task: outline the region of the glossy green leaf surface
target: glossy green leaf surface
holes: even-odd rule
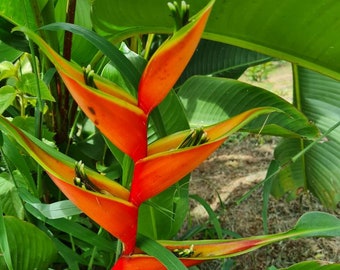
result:
[[[52,240],[48,236],[33,225],[27,222],[11,217],[4,217],[8,240],[13,266],[13,268],[17,270],[36,269],[47,269],[50,263],[56,258],[57,252]],[[2,258],[0,258],[0,269],[7,269]]]
[[[22,52],[19,51],[5,44],[4,42],[0,41],[0,62],[5,61],[9,61],[11,62],[15,60],[20,56]]]
[[[202,39],[199,44],[195,52],[176,85],[180,85],[185,82],[185,80],[194,75],[208,75],[238,79],[248,67],[260,64],[268,61],[272,59],[271,57],[252,51],[219,42]]]
[[[305,237],[322,236],[335,237],[340,236],[340,220],[335,216],[327,213],[319,212],[308,212],[301,217],[297,222],[297,223],[292,231],[293,231],[299,234],[298,238],[299,237]]]
[[[251,108],[267,106],[271,106],[281,110],[285,113],[272,113],[269,117],[265,116],[260,117],[244,128],[247,130],[257,132],[261,131],[261,134],[267,134],[291,137],[302,137],[314,139],[319,135],[318,129],[313,124],[309,123],[308,119],[289,103],[281,98],[268,91],[240,82],[232,80],[220,78],[197,76],[190,79],[183,85],[178,93],[181,99],[189,119],[190,125],[196,127],[210,125],[245,111]]]
[[[34,29],[38,28],[37,27],[37,23],[36,18],[47,2],[47,0],[41,0],[35,1],[37,5],[34,8],[29,1],[12,0],[10,6],[6,0],[0,0],[0,16],[3,17],[12,23],[16,25],[26,25]]]
[[[205,38],[230,44],[253,50],[275,57],[293,62],[336,78],[340,78],[340,64],[338,60],[340,53],[340,41],[337,37],[339,24],[338,15],[340,11],[340,2],[336,0],[326,0],[311,4],[308,0],[297,1],[293,0],[288,0],[279,3],[271,0],[245,0],[241,2],[237,0],[224,1],[217,0],[203,36]],[[115,1],[115,9],[106,8],[112,3],[108,0],[99,0],[94,2],[92,15],[95,29],[103,34],[113,35],[114,39],[119,39],[139,33],[152,32],[163,32],[170,33],[173,28],[166,5],[167,0],[157,1],[149,0],[143,1],[125,0]],[[193,14],[202,8],[207,1],[188,1]]]
[[[323,143],[318,143],[299,160],[284,169],[276,178],[273,183],[273,187],[272,191],[275,196],[282,196],[284,192],[288,192],[294,197],[299,188],[307,188],[313,192],[327,207],[334,207],[340,200],[340,181],[339,179],[340,169],[339,165],[340,159],[339,155],[340,151],[340,128],[336,128],[327,137]],[[318,126],[323,134],[339,121],[340,107],[339,108],[340,90],[339,92],[340,82],[311,71],[299,67],[295,72],[296,83],[295,84],[295,91],[297,107],[306,114],[306,116]],[[282,142],[275,152],[275,157],[282,166],[291,157],[307,147],[308,142],[304,142],[287,140]]]
[[[281,269],[284,270],[326,270],[336,270],[340,269],[340,264],[338,263],[334,263],[336,264],[320,261],[305,261],[307,262],[302,262],[294,265],[287,268]]]

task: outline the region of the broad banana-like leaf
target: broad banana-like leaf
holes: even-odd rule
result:
[[[215,41],[202,39],[197,47],[197,48],[190,61],[177,82],[176,85],[182,85],[186,80],[195,75],[206,75],[237,79],[250,67],[261,64],[273,60],[273,58],[253,51]]]
[[[10,216],[3,217],[6,233],[2,231],[0,237],[2,238],[7,236],[8,246],[9,250],[5,251],[10,253],[13,269],[17,270],[34,269],[48,269],[48,266],[57,258],[57,250],[52,240],[42,231],[32,224]],[[11,269],[6,266],[3,254],[0,258],[0,269]]]
[[[269,106],[276,107],[286,113],[272,114],[269,117],[265,116],[259,118],[247,125],[244,129],[255,133],[267,134],[288,137],[307,138],[313,140],[321,135],[315,124],[310,122],[307,117],[291,104],[280,97],[267,90],[260,88],[241,82],[229,79],[200,76],[194,76],[185,82],[180,89],[178,93],[186,111],[189,119],[190,125],[194,127],[213,124],[252,108],[258,107]]]
[[[291,198],[296,197],[301,190],[308,189],[314,193],[326,207],[334,208],[340,200],[340,181],[339,177],[340,171],[340,146],[340,131],[339,127],[329,133],[325,139],[315,145],[299,159],[294,161],[294,163],[289,163],[292,157],[305,149],[311,142],[289,139],[281,141],[275,151],[275,158],[283,168],[281,172],[276,176],[272,186],[272,192],[274,196],[279,197],[288,192]],[[339,122],[340,109],[339,105],[340,95],[339,89],[340,85],[339,81],[330,78],[303,68],[294,67],[296,107],[305,113],[308,118],[319,127],[322,133],[325,133],[334,125]]]
[[[292,62],[340,80],[340,65],[339,61],[340,51],[337,26],[340,3],[336,0],[327,0],[311,5],[309,0],[288,0],[278,3],[271,0],[262,0],[258,1],[246,0],[242,1],[236,0],[227,1],[217,0],[215,4],[203,36],[205,38],[249,49],[274,57]],[[105,36],[111,35],[113,40],[117,41],[141,33],[171,33],[173,28],[169,12],[165,7],[168,0],[162,0],[158,1],[148,0],[138,3],[133,0],[115,0],[115,8],[111,9],[106,8],[111,4],[111,0],[98,0],[93,3],[92,16],[95,30]],[[189,1],[191,12],[197,12],[208,2],[205,0]]]
[[[208,142],[196,146],[177,149],[180,141],[183,141],[190,131],[182,132],[169,136],[159,140],[150,146],[148,151],[149,155],[145,158],[141,159],[135,163],[135,167],[130,196],[130,201],[137,205],[139,205],[146,200],[158,194],[176,182],[190,172],[202,162],[225,141],[228,135],[236,131],[259,115],[275,111],[274,108],[265,107],[267,108],[256,108],[243,113],[218,124],[203,129],[207,134]]]
[[[1,130],[12,137],[44,168],[55,183],[76,206],[113,235],[121,240],[124,244],[125,250],[128,254],[132,252],[134,248],[136,240],[138,208],[126,200],[129,198],[129,191],[117,183],[108,179],[104,176],[90,170],[85,169],[86,174],[92,183],[96,185],[101,190],[105,191],[105,194],[90,191],[74,185],[75,171],[75,161],[51,148],[33,137],[21,131],[1,116],[0,121]],[[114,220],[119,220],[119,222],[114,222]]]
[[[207,21],[214,2],[214,0],[212,0],[203,10],[194,16],[188,24],[182,27],[179,31],[175,32],[173,36],[160,47],[151,58],[144,71],[140,80],[138,91],[139,107],[147,114],[163,100],[178,79],[188,63],[198,44]]]

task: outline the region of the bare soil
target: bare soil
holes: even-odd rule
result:
[[[258,183],[265,178],[266,172],[270,162],[273,158],[273,151],[278,140],[277,138],[265,137],[236,135],[212,155],[193,172],[190,189],[192,194],[197,194],[205,199],[219,216],[219,220],[224,229],[234,232],[244,237],[264,234],[262,219],[262,188],[257,189],[245,200],[241,204],[236,203],[243,195]],[[254,269],[266,269],[273,265],[278,268],[287,267],[298,262],[308,260],[322,260],[340,263],[340,238],[310,238],[285,241],[268,246],[249,253],[232,258],[233,266],[225,269],[241,270]],[[288,202],[283,198],[278,200],[271,198],[269,203],[268,216],[268,228],[270,234],[286,231],[294,227],[299,217],[307,211],[324,211],[340,216],[340,208],[333,210],[325,209],[311,193],[304,193],[296,200]],[[283,64],[272,70],[263,81],[257,84],[268,89],[273,89],[286,99],[291,101],[291,82],[289,65]],[[191,220],[192,224],[207,224],[208,215],[202,206],[196,203],[192,203]],[[198,267],[201,269],[222,269],[222,261],[206,262]],[[248,81],[247,77],[241,79]]]

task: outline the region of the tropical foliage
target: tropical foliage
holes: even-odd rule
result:
[[[114,8],[110,0],[82,1],[9,1],[0,0],[0,55],[1,167],[0,182],[1,236],[0,241],[1,267],[11,269],[45,269],[49,266],[58,269],[158,269],[185,269],[207,260],[236,256],[284,239],[318,236],[335,237],[340,235],[340,220],[328,213],[312,212],[304,214],[290,231],[276,234],[224,240],[216,215],[210,213],[219,239],[174,241],[188,213],[190,172],[201,163],[233,133],[241,129],[250,132],[284,137],[275,151],[275,158],[264,184],[276,198],[288,193],[292,200],[300,190],[310,190],[328,207],[335,207],[340,199],[338,110],[340,67],[336,57],[340,54],[335,27],[340,4],[333,0],[311,6],[308,2],[288,0],[278,5],[272,1],[191,1],[185,2],[114,0]],[[294,81],[294,101],[292,105],[269,91],[243,83],[236,80],[247,68],[276,58],[292,61]],[[319,269],[324,267],[317,262],[297,264],[289,269]]]

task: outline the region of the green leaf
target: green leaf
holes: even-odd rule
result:
[[[132,86],[136,89],[138,84],[140,75],[138,71],[120,51],[108,41],[102,37],[99,36],[94,32],[80,26],[64,23],[54,23],[49,25],[44,26],[42,29],[47,30],[64,30],[69,31],[75,34],[79,35],[89,41],[105,55],[107,56],[116,67],[124,76]]]
[[[182,227],[185,218],[189,209],[188,193],[189,175],[160,194],[154,197],[142,205],[139,210],[138,227],[138,232],[154,240],[161,239],[170,239],[174,237]]]
[[[6,61],[13,62],[22,54],[22,52],[15,49],[11,47],[4,43],[5,42],[0,41],[0,62]],[[1,21],[0,24],[1,26]]]
[[[198,76],[191,78],[183,85],[178,93],[181,99],[189,119],[190,125],[196,127],[211,125],[236,115],[251,108],[269,106],[277,108],[285,113],[272,113],[269,117],[262,116],[253,121],[243,129],[257,133],[291,137],[301,137],[313,139],[319,136],[319,132],[315,125],[311,124],[305,116],[289,103],[276,95],[263,89],[240,82],[228,79]]]
[[[101,237],[96,234],[92,231],[79,224],[74,221],[65,218],[51,219],[47,218],[44,214],[37,209],[34,205],[41,204],[39,200],[24,189],[19,190],[20,197],[26,202],[25,209],[38,219],[49,224],[50,225],[59,230],[67,233],[83,241],[99,248],[100,249],[112,252],[116,251],[115,243]]]
[[[179,85],[185,82],[185,80],[194,75],[210,75],[238,79],[248,67],[260,64],[270,60],[273,58],[249,50],[223,43],[206,40],[201,40],[195,52],[186,68],[177,83]]]
[[[4,218],[3,214],[1,214],[0,217],[0,229],[1,233],[0,238],[0,251],[2,254],[2,256],[4,263],[7,267],[6,269],[11,270],[13,270],[13,266],[11,254],[8,240],[8,236]],[[3,212],[3,210],[1,202],[0,204],[0,213],[4,213]]]
[[[176,270],[185,270],[187,269],[174,254],[165,248],[157,242],[140,234],[139,233],[137,240],[137,245],[145,252],[149,255],[157,258],[167,269]]]
[[[171,16],[171,12],[167,5],[168,0],[161,0],[157,1],[147,0],[141,2],[137,2],[132,0],[125,1],[119,0],[115,2],[115,8],[106,8],[112,4],[109,0],[94,1],[92,7],[92,16],[94,28],[100,35],[114,35],[116,40],[118,35],[121,38],[125,38],[137,33],[146,33],[151,32],[162,33],[166,32],[168,33],[173,32],[174,26],[174,22]],[[190,6],[190,15],[196,14],[200,10],[210,1],[207,0],[191,0],[186,1]]]
[[[201,197],[197,195],[190,195],[190,199],[191,198],[195,200],[204,207],[209,216],[209,220],[213,225],[216,233],[219,239],[221,239],[223,238],[221,225],[219,221],[217,216],[208,203]]]
[[[38,97],[38,85],[36,79],[36,75],[32,73],[26,73],[28,74],[23,74],[20,79],[17,83],[17,88],[24,93],[28,94],[34,97]],[[51,94],[50,91],[44,81],[39,79],[39,86],[41,99],[51,101],[55,101],[55,100]]]
[[[47,235],[31,224],[13,217],[6,216],[4,219],[11,256],[13,265],[13,269],[17,270],[38,269],[47,269],[50,264],[55,260],[57,253],[56,249],[51,239]],[[2,257],[0,257],[0,268],[5,270],[5,263]]]
[[[206,28],[203,38],[230,44],[262,53],[273,57],[290,61],[340,80],[340,64],[338,60],[340,55],[340,39],[337,38],[338,34],[338,15],[340,11],[340,1],[333,0],[320,1],[311,5],[308,0],[297,1],[293,0],[288,0],[279,3],[271,0],[263,0],[254,2],[253,0],[231,0],[227,1],[216,1]],[[93,3],[92,16],[95,30],[103,35],[112,35],[113,39],[117,40],[141,33],[171,33],[173,29],[173,24],[169,15],[170,13],[166,6],[167,0],[146,0],[139,3],[133,0],[116,0],[114,9],[107,8],[111,4],[110,0],[98,0]],[[208,1],[189,1],[191,14],[195,14]]]
[[[13,119],[12,122],[16,127],[20,128],[33,135],[35,134],[35,118],[33,117],[24,117],[18,116]],[[43,126],[42,129],[42,137],[46,140],[52,142],[54,141],[54,137],[55,133],[51,132],[46,126]]]
[[[335,264],[321,261],[305,261],[307,262],[303,262],[295,264],[294,265],[287,268],[281,269],[284,270],[336,270],[340,269],[340,264],[336,263]]]
[[[17,72],[17,69],[13,63],[8,61],[4,61],[0,63],[0,80],[7,79],[7,78],[16,76]]]
[[[329,237],[336,237],[340,236],[340,219],[333,215],[327,213],[319,212],[308,212],[301,217],[296,224],[292,232],[298,234],[298,238],[305,237],[312,237],[316,236]]]
[[[77,208],[70,200],[62,200],[64,201],[60,201],[50,204],[36,203],[32,203],[31,205],[38,210],[41,214],[50,219],[54,219],[63,218],[69,217],[73,215],[77,215],[82,213],[82,211]]]
[[[97,52],[97,48],[92,44],[88,41],[78,35],[73,35],[72,38],[71,50],[71,54],[72,60],[82,66],[86,67],[91,61]],[[74,18],[74,24],[78,25],[90,30],[92,29],[92,24],[90,14],[91,5],[90,7],[90,1],[77,1],[76,6]],[[65,11],[68,7],[69,1],[57,1],[54,8],[55,18],[55,22],[67,22],[67,15]],[[60,31],[56,33],[58,33],[59,41],[59,47],[62,48],[65,46],[63,44],[65,33]],[[50,21],[45,24],[52,22]]]
[[[0,93],[1,97],[0,102],[0,114],[1,114],[12,104],[16,97],[16,92],[14,88],[14,87],[7,85],[0,88]]]
[[[22,153],[22,149],[18,147],[18,146],[14,139],[13,139],[8,136],[3,136],[4,144],[2,149],[3,151],[3,158],[8,163],[9,169],[12,173],[16,186],[24,188],[28,190],[33,194],[37,194],[36,184],[33,178],[31,169],[30,164],[31,166],[31,160],[26,158]]]
[[[24,219],[24,209],[19,196],[18,197],[17,189],[14,183],[13,183],[9,174],[5,172],[4,172],[0,174],[0,203],[2,206],[3,213],[6,215],[14,216],[20,219]]]
[[[273,187],[272,192],[277,198],[286,193],[290,194],[291,198],[294,198],[300,189],[309,189],[320,199],[322,203],[328,207],[335,207],[340,200],[340,181],[338,176],[340,173],[340,168],[338,165],[340,161],[340,129],[338,127],[329,134],[324,142],[315,145],[301,158],[283,169],[273,182]],[[330,128],[339,121],[340,108],[338,101],[340,97],[339,82],[314,72],[301,68],[297,68],[294,73],[295,77],[295,89],[296,103],[299,110],[305,113],[307,117],[319,127],[324,134]],[[310,142],[302,142],[299,140],[283,140],[275,151],[275,158],[282,166],[292,157],[297,154],[308,146]]]

